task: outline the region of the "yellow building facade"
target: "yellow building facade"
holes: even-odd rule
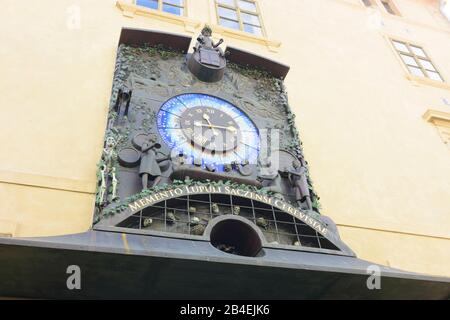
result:
[[[257,35],[220,26],[215,0],[185,0],[182,16],[138,5],[132,0],[43,0],[35,4],[21,1],[5,0],[0,21],[1,30],[0,63],[1,112],[3,121],[0,131],[0,235],[7,237],[39,237],[83,233],[92,227],[96,185],[96,167],[102,149],[118,42],[122,27],[169,32],[186,35],[194,39],[206,23],[212,27],[216,38],[224,38],[225,43],[290,66],[291,70],[285,81],[317,192],[321,198],[322,212],[337,223],[342,239],[361,258],[394,268],[432,275],[450,277],[450,23],[439,11],[439,1],[425,0],[362,1],[358,0],[257,0],[262,35]],[[411,73],[392,40],[423,49],[443,81]]]

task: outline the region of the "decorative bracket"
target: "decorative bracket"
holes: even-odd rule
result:
[[[444,143],[450,148],[450,113],[430,109],[424,114],[423,118],[428,122],[432,124],[437,128],[440,135]]]

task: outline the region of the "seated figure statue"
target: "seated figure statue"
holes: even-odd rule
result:
[[[223,43],[223,39],[220,39],[216,44],[212,38],[212,30],[209,26],[205,26],[202,31],[200,36],[197,38],[197,42],[194,48],[194,52],[190,57],[188,61],[188,68],[198,79],[204,82],[217,82],[223,79],[227,63],[226,58],[228,52],[224,52],[219,46]]]
[[[211,39],[212,34],[212,30],[209,26],[205,26],[202,31],[200,36],[197,39],[197,43],[194,49],[195,52],[199,52],[200,56],[201,63],[220,66],[220,58],[225,58],[225,53],[219,46],[223,43],[223,39],[221,39],[216,43]]]

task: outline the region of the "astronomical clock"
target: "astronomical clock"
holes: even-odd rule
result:
[[[231,47],[223,48],[212,40],[210,29],[205,26],[195,48],[182,47],[191,41],[167,37],[167,45],[122,43],[119,48],[111,102],[103,151],[99,165],[94,229],[189,241],[195,240],[207,244],[219,254],[264,258],[268,250],[317,252],[353,256],[352,252],[340,239],[334,224],[330,219],[320,214],[319,198],[314,190],[308,166],[283,84],[288,68],[276,62],[249,54]]]
[[[204,164],[216,165],[218,171],[223,171],[223,164],[240,163],[246,161],[253,164],[257,164],[259,145],[259,135],[257,127],[246,113],[229,102],[220,98],[211,95],[190,93],[192,94],[183,94],[172,98],[163,104],[157,115],[157,125],[162,139],[173,151],[201,159]]]

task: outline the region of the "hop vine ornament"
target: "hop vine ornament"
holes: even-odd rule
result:
[[[191,233],[192,235],[201,236],[203,235],[207,227],[201,224],[198,224],[191,227]]]
[[[97,196],[96,203],[100,206],[104,204],[104,200],[107,188],[106,183],[106,166],[104,165],[101,166],[100,175],[100,183],[99,190]]]
[[[111,195],[112,201],[114,201],[118,199],[117,190],[118,185],[118,181],[116,177],[116,169],[117,168],[113,167],[111,172],[112,178],[112,197]]]
[[[116,177],[117,151],[116,153],[117,140],[111,135],[106,138],[105,148],[104,146],[100,167],[99,178],[99,184],[97,192],[96,204],[99,206],[104,206],[109,200],[113,201],[118,199],[117,192],[118,181]],[[111,192],[111,197],[108,197],[109,192]],[[111,187],[108,191],[108,184]]]

